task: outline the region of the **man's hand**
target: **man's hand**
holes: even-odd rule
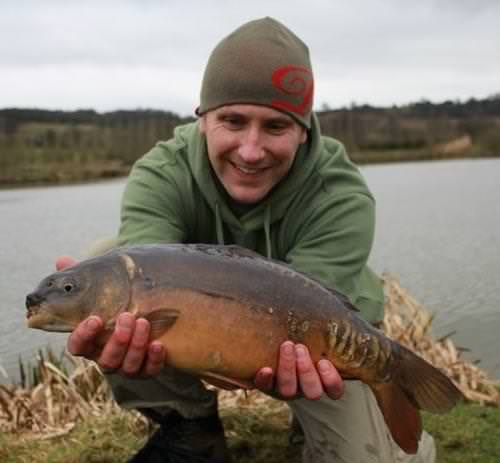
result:
[[[131,313],[121,313],[118,318],[116,325],[111,335],[104,332],[103,320],[96,316],[91,316],[80,323],[70,335],[67,344],[68,351],[74,356],[82,356],[90,360],[94,360],[104,371],[115,371],[130,376],[156,376],[164,365],[165,355],[165,350],[160,342],[154,341],[149,343],[150,325],[148,321],[140,318],[136,320]],[[56,260],[56,270],[61,270],[77,263],[72,257],[62,256]]]
[[[325,393],[332,399],[339,399],[344,391],[344,383],[338,372],[331,362],[325,359],[320,360],[316,368],[310,356],[306,346],[289,341],[285,341],[281,346],[276,376],[271,368],[267,367],[262,368],[256,375],[255,382],[257,388],[264,392],[276,392],[284,399],[294,399],[301,392],[306,399],[317,400]]]

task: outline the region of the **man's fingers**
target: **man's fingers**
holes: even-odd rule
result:
[[[126,375],[135,376],[154,376],[159,374],[165,363],[166,352],[162,344],[156,340],[149,344],[150,324],[145,318],[136,320],[133,314],[125,312],[118,317],[115,329],[111,335],[108,331],[103,331],[103,322],[98,316],[92,316],[78,325],[69,337],[67,345],[68,351],[73,355],[85,357],[96,361],[103,370],[119,370]]]
[[[344,390],[344,383],[339,373],[332,363],[325,359],[323,359],[318,362],[318,369],[324,389],[327,395],[332,399],[336,400],[340,398],[343,394]]]
[[[56,270],[59,271],[72,266],[76,264],[77,262],[73,257],[67,256],[63,255],[65,256],[61,256],[56,259]]]
[[[291,341],[286,341],[281,345],[278,365],[277,378],[277,389],[280,395],[284,398],[291,398],[297,395],[297,381],[296,360],[294,346]]]
[[[146,362],[143,369],[143,374],[146,376],[155,376],[159,374],[165,363],[166,355],[165,349],[161,343],[157,341],[153,341],[149,346],[147,354]]]
[[[84,356],[88,358],[92,358],[92,356],[95,352],[96,348],[95,340],[103,326],[101,319],[95,316],[91,316],[78,325],[68,338],[67,346],[68,350],[72,355],[79,356]]]
[[[150,325],[148,321],[144,319],[138,319],[135,324],[135,328],[129,346],[122,364],[121,369],[126,375],[133,375],[137,373],[141,370],[147,352],[150,332]]]
[[[135,317],[131,313],[125,312],[118,317],[117,323],[113,333],[103,350],[97,361],[100,367],[104,369],[116,369],[120,368],[125,357],[134,333],[135,325]]]
[[[254,382],[257,388],[263,392],[270,393],[273,391],[274,383],[274,373],[272,369],[268,367],[264,367],[258,371],[256,376]]]
[[[297,361],[297,374],[302,392],[307,399],[316,400],[320,399],[323,392],[323,385],[309,354],[306,346],[299,344],[295,346],[295,350]]]

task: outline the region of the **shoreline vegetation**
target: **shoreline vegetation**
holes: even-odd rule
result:
[[[64,356],[58,359],[54,354],[40,352],[38,363],[29,368],[21,364],[20,383],[8,386],[0,384],[0,460],[7,463],[78,462],[122,462],[144,443],[147,434],[154,430],[153,425],[137,412],[123,410],[114,402],[109,387],[95,363]],[[439,463],[466,462],[492,463],[498,461],[500,445],[496,437],[500,422],[500,383],[494,381],[474,363],[463,359],[463,352],[468,349],[455,346],[450,335],[435,339],[431,333],[432,315],[422,306],[390,275],[384,275],[387,298],[384,330],[387,335],[413,350],[446,373],[464,393],[467,402],[459,405],[446,415],[423,414],[425,428],[436,438]],[[300,462],[299,449],[288,446],[288,410],[284,402],[272,399],[257,391],[225,391],[219,390],[220,410],[229,444],[235,463],[258,462]]]
[[[12,108],[0,110],[0,187],[81,182],[126,176],[134,162],[157,142],[171,137],[176,126],[192,121],[193,117],[182,117],[169,111],[149,110],[121,111],[101,113],[92,110],[60,111]],[[383,108],[353,104],[350,108],[332,109],[325,105],[317,113],[323,133],[336,138],[344,143],[351,158],[357,164],[453,159],[500,157],[500,93],[485,99],[437,103],[422,101],[398,107]]]

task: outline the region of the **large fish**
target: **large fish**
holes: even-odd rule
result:
[[[256,371],[265,366],[276,367],[280,343],[288,339],[307,345],[314,361],[326,358],[333,362],[343,378],[361,380],[372,389],[393,438],[406,453],[416,453],[422,428],[419,409],[440,413],[449,411],[463,395],[443,373],[360,318],[356,310],[342,294],[283,264],[266,259],[248,250],[234,246],[166,244],[123,247],[48,276],[26,299],[28,326],[49,331],[70,332],[84,319],[93,313],[100,316],[110,331],[121,312],[128,311],[151,322],[153,338],[160,339],[167,348],[169,365],[230,386],[252,388]]]

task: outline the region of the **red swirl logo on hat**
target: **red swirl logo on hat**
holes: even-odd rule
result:
[[[289,65],[277,69],[273,72],[272,79],[273,85],[282,92],[297,99],[296,105],[288,100],[278,99],[273,99],[271,105],[279,109],[295,113],[303,116],[310,111],[312,104],[314,85],[312,72],[307,68]]]

